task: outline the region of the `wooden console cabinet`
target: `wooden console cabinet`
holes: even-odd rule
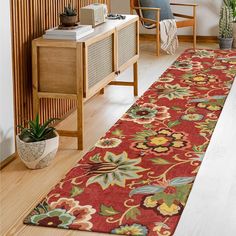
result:
[[[34,116],[39,112],[39,102],[40,98],[54,98],[77,99],[77,130],[73,131],[59,130],[59,134],[63,136],[77,137],[78,141],[78,149],[83,150],[83,108],[84,102],[100,91],[102,93],[105,86],[110,85],[134,86],[134,95],[138,96],[138,74],[137,61],[139,57],[139,37],[138,16],[127,15],[125,20],[107,20],[107,22],[95,28],[95,30],[92,34],[77,41],[51,40],[40,38],[34,40],[32,48],[33,74],[33,98]],[[123,71],[133,64],[134,72],[134,77],[133,82],[115,81],[116,77]]]

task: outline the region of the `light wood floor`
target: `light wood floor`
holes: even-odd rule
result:
[[[60,143],[60,149],[53,164],[46,169],[30,171],[17,159],[7,166],[1,172],[0,217],[0,235],[48,236],[55,235],[82,235],[80,236],[102,235],[95,233],[88,233],[82,232],[31,226],[27,226],[22,224],[23,219],[32,209],[47,193],[65,174],[88,150],[123,114],[134,102],[135,98],[133,97],[132,88],[124,87],[118,87],[110,86],[105,89],[105,94],[93,98],[85,104],[85,148],[83,152],[76,150],[76,140],[72,138],[61,138]],[[141,95],[175,60],[184,49],[191,47],[188,43],[181,44],[176,55],[172,56],[168,55],[163,55],[159,57],[155,57],[155,45],[151,42],[141,42],[141,56],[139,62],[139,95]],[[73,114],[59,125],[72,130],[75,125],[75,114]],[[132,71],[128,70],[120,76],[123,79],[128,80],[132,78]],[[213,44],[209,45],[197,45],[202,48],[213,48],[218,45]]]

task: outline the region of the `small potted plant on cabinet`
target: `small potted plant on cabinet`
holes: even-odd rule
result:
[[[68,27],[75,26],[75,25],[77,21],[77,13],[76,9],[74,9],[71,5],[70,3],[68,6],[64,7],[64,12],[60,14],[60,21],[62,26]]]
[[[224,0],[224,4],[232,9],[233,19],[233,47],[236,48],[236,0]]]
[[[42,126],[39,121],[39,115],[37,115],[35,120],[29,121],[29,129],[22,126],[18,126],[21,130],[19,136],[18,134],[16,138],[17,144],[17,148],[19,156],[26,166],[31,169],[36,169],[43,168],[49,165],[54,158],[58,149],[59,143],[59,136],[54,127],[50,126],[51,123],[59,119],[55,118],[48,119]]]
[[[226,5],[223,5],[221,9],[219,25],[219,41],[220,49],[230,49],[232,48],[233,38],[233,16],[232,9]]]

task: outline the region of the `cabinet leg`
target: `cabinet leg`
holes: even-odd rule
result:
[[[103,87],[100,91],[100,95],[103,95],[104,93],[104,89]]]
[[[133,67],[134,79],[134,96],[138,96],[138,63],[136,63],[138,62],[134,63]]]
[[[77,129],[78,133],[77,142],[78,150],[83,150],[84,144],[84,128],[83,124],[84,126],[83,117],[84,117],[83,110],[83,100],[80,98],[78,98],[77,101]]]

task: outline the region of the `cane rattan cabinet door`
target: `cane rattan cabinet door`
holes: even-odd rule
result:
[[[85,70],[85,79],[84,88],[86,97],[90,97],[97,93],[100,89],[104,87],[114,78],[115,72],[114,59],[115,61],[114,54],[115,47],[114,36],[114,32],[105,37],[94,42],[85,47],[85,59],[86,63]]]
[[[138,55],[138,51],[137,30],[137,21],[135,21],[122,28],[118,30],[117,36],[117,40],[118,48],[117,46],[118,52],[118,68],[122,67],[122,66],[128,62],[133,58]]]

